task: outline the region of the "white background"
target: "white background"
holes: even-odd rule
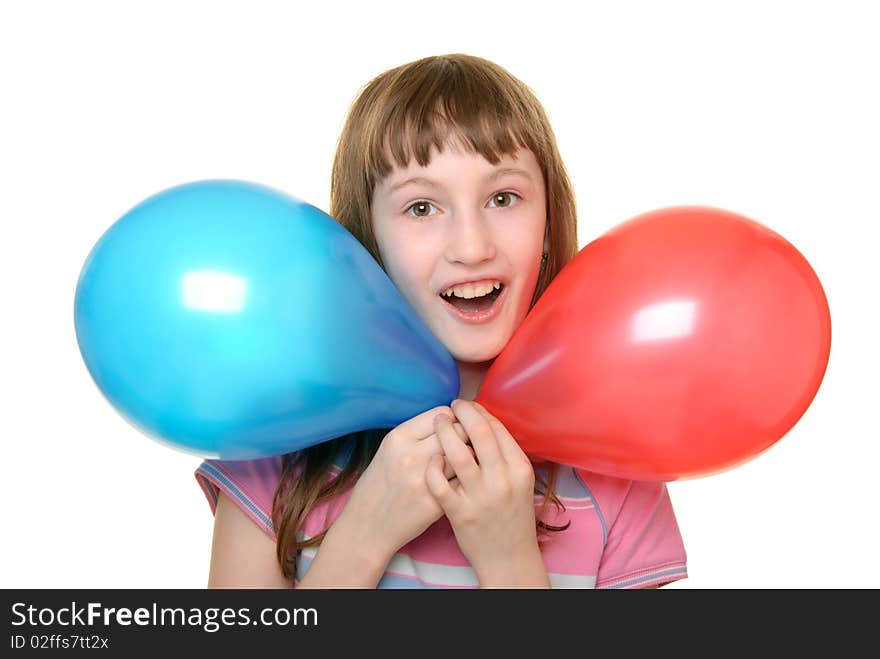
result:
[[[834,337],[826,377],[812,405],[792,431],[759,458],[726,473],[669,485],[688,552],[690,578],[669,588],[878,587],[878,393],[878,313],[880,189],[880,25],[871,2],[478,2],[433,3],[101,2],[9,2],[0,11],[0,212],[2,509],[0,587],[203,587],[206,583],[213,521],[193,474],[199,460],[141,436],[110,407],[90,379],[77,348],[73,325],[73,297],[80,268],[91,246],[112,223],[138,202],[166,187],[201,178],[240,178],[272,185],[327,209],[332,152],[349,104],[360,85],[387,68],[427,55],[461,51],[495,60],[533,88],[550,116],[578,197],[581,246],[634,214],[671,204],[694,203],[725,207],[762,222],[792,241],[816,269],[830,302]]]

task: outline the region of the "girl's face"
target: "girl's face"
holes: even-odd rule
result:
[[[421,167],[413,160],[406,169],[396,168],[374,188],[371,208],[373,229],[388,275],[428,327],[458,362],[480,363],[498,356],[527,314],[538,278],[545,241],[546,211],[545,188],[540,168],[531,150],[522,149],[493,165],[477,153],[468,153],[451,141],[441,154],[434,148],[429,166]]]

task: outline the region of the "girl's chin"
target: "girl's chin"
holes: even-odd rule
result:
[[[507,333],[499,328],[489,334],[484,327],[474,326],[465,330],[472,330],[463,332],[457,331],[453,334],[446,326],[439,334],[442,342],[455,361],[461,363],[478,364],[494,360],[500,354],[510,338]],[[473,337],[467,335],[473,333]]]
[[[480,364],[494,360],[500,353],[501,349],[485,349],[481,350],[467,349],[457,349],[453,348],[448,348],[454,360],[460,364]]]

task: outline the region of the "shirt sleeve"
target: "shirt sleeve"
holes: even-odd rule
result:
[[[630,589],[657,586],[687,577],[685,549],[666,485],[662,482],[631,481],[617,502],[611,502],[613,508],[610,512],[615,516],[605,519],[608,523],[607,538],[598,570],[596,587]]]
[[[280,480],[283,460],[281,456],[260,459],[237,461],[205,460],[197,469],[194,475],[206,497],[212,513],[216,512],[218,496],[221,491],[264,531],[273,540],[277,540],[272,519],[272,505],[275,491]]]

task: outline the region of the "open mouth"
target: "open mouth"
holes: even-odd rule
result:
[[[504,283],[499,283],[498,287],[486,293],[472,297],[461,297],[455,294],[454,292],[448,295],[444,294],[440,294],[441,299],[455,308],[463,314],[477,314],[489,310],[505,289]]]

